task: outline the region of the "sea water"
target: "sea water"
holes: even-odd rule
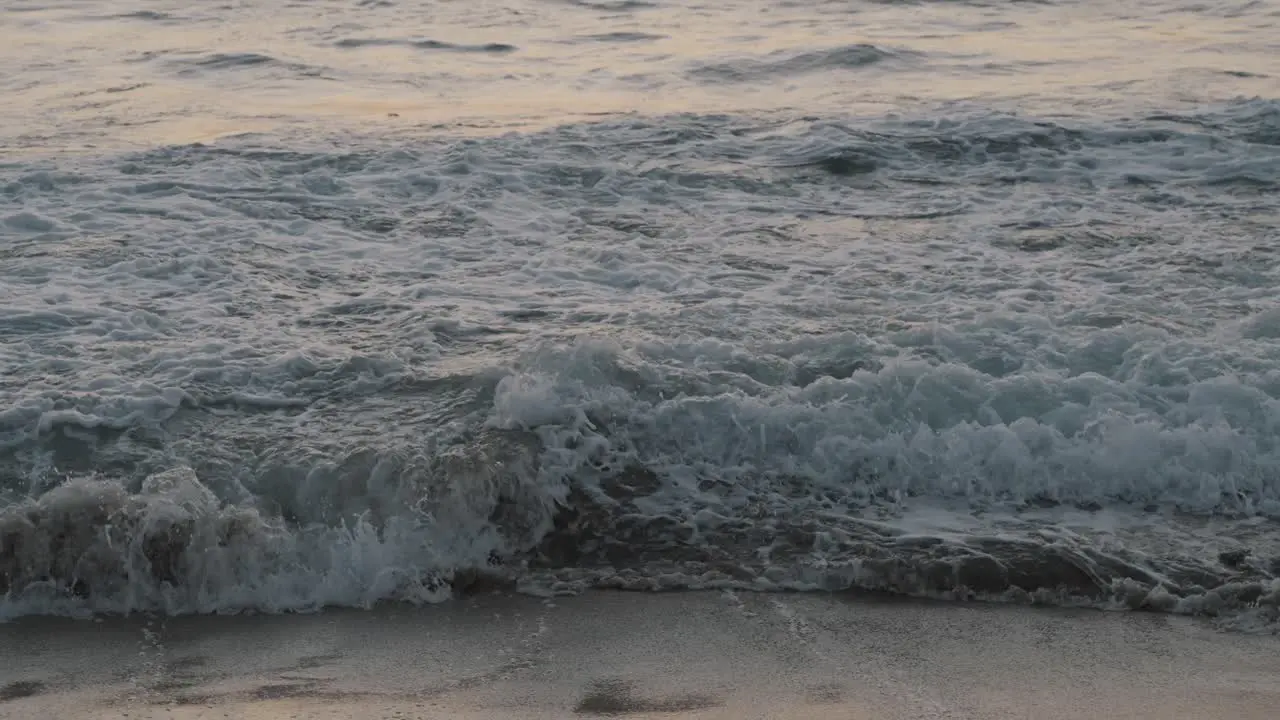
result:
[[[1204,614],[1236,629],[1275,629],[1280,598],[1280,6],[1273,2],[1082,0],[955,2],[848,0],[12,0],[0,17],[0,615],[289,611],[390,601],[431,602],[496,584],[546,596],[590,589],[878,590],[912,595]]]

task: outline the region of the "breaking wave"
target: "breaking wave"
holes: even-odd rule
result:
[[[3,613],[290,611],[395,599],[422,603],[495,586],[549,594],[602,586],[634,589],[885,590],[912,595],[1068,604],[1214,615],[1235,626],[1275,627],[1280,597],[1280,318],[1273,298],[1280,262],[1267,244],[1277,163],[1274,102],[1256,100],[1185,115],[1074,124],[977,112],[928,118],[816,119],[704,116],[634,119],[492,138],[283,150],[255,138],[95,159],[0,166],[6,291],[0,304],[0,394],[0,590]]]

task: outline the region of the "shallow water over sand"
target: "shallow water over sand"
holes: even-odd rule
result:
[[[867,600],[815,595],[590,593],[548,604],[529,598],[486,596],[422,610],[399,607],[303,616],[140,619],[94,623],[30,618],[0,627],[4,647],[19,649],[27,662],[4,666],[0,675],[0,714],[29,717],[220,719],[303,716],[332,720],[371,717],[519,718],[525,720],[579,717],[913,720],[939,718],[1080,720],[1188,715],[1209,720],[1261,720],[1272,716],[1280,664],[1273,639],[1221,635],[1187,618]]]

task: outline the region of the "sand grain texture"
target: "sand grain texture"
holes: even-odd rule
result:
[[[427,609],[394,607],[293,616],[142,618],[77,621],[33,618],[0,626],[0,647],[25,663],[5,663],[0,671],[0,718],[184,719],[387,718],[790,718],[891,719],[956,718],[1066,720],[1070,718],[1265,718],[1280,704],[1280,643],[1273,637],[1224,634],[1192,619],[1168,616],[854,599],[826,595],[632,594],[599,592],[551,601],[489,594]]]

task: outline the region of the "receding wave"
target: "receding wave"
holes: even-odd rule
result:
[[[557,0],[560,2],[588,9],[610,12],[621,12],[652,9],[660,6],[659,2],[648,0]]]
[[[242,67],[248,67],[275,63],[279,61],[267,55],[256,53],[217,53],[200,58],[190,64],[200,67],[211,69],[230,69]]]
[[[266,54],[251,52],[230,53],[218,52],[188,57],[169,57],[167,63],[180,74],[225,73],[242,71],[282,69],[297,75],[310,76],[319,76],[325,72],[322,68],[301,63],[284,61]],[[166,54],[161,53],[147,58],[157,57]]]
[[[626,31],[581,35],[568,42],[575,42],[592,43],[596,42],[607,43],[633,43],[650,42],[665,39],[669,36],[642,32]]]
[[[710,63],[696,66],[689,71],[693,78],[714,82],[748,82],[757,79],[779,76],[798,75],[837,69],[857,69],[904,57],[901,53],[895,53],[869,44],[855,44],[823,50],[799,52],[780,51],[758,58],[744,58],[734,61]]]
[[[120,14],[117,17],[121,18],[158,22],[173,23],[184,21],[184,19],[169,13],[157,11],[143,10]]]
[[[460,52],[501,53],[513,52],[518,49],[513,45],[502,43],[488,43],[473,45],[452,43],[428,39],[417,39],[409,40],[382,38],[349,38],[340,40],[335,43],[340,48],[350,48],[400,46],[421,50],[434,50]]]

